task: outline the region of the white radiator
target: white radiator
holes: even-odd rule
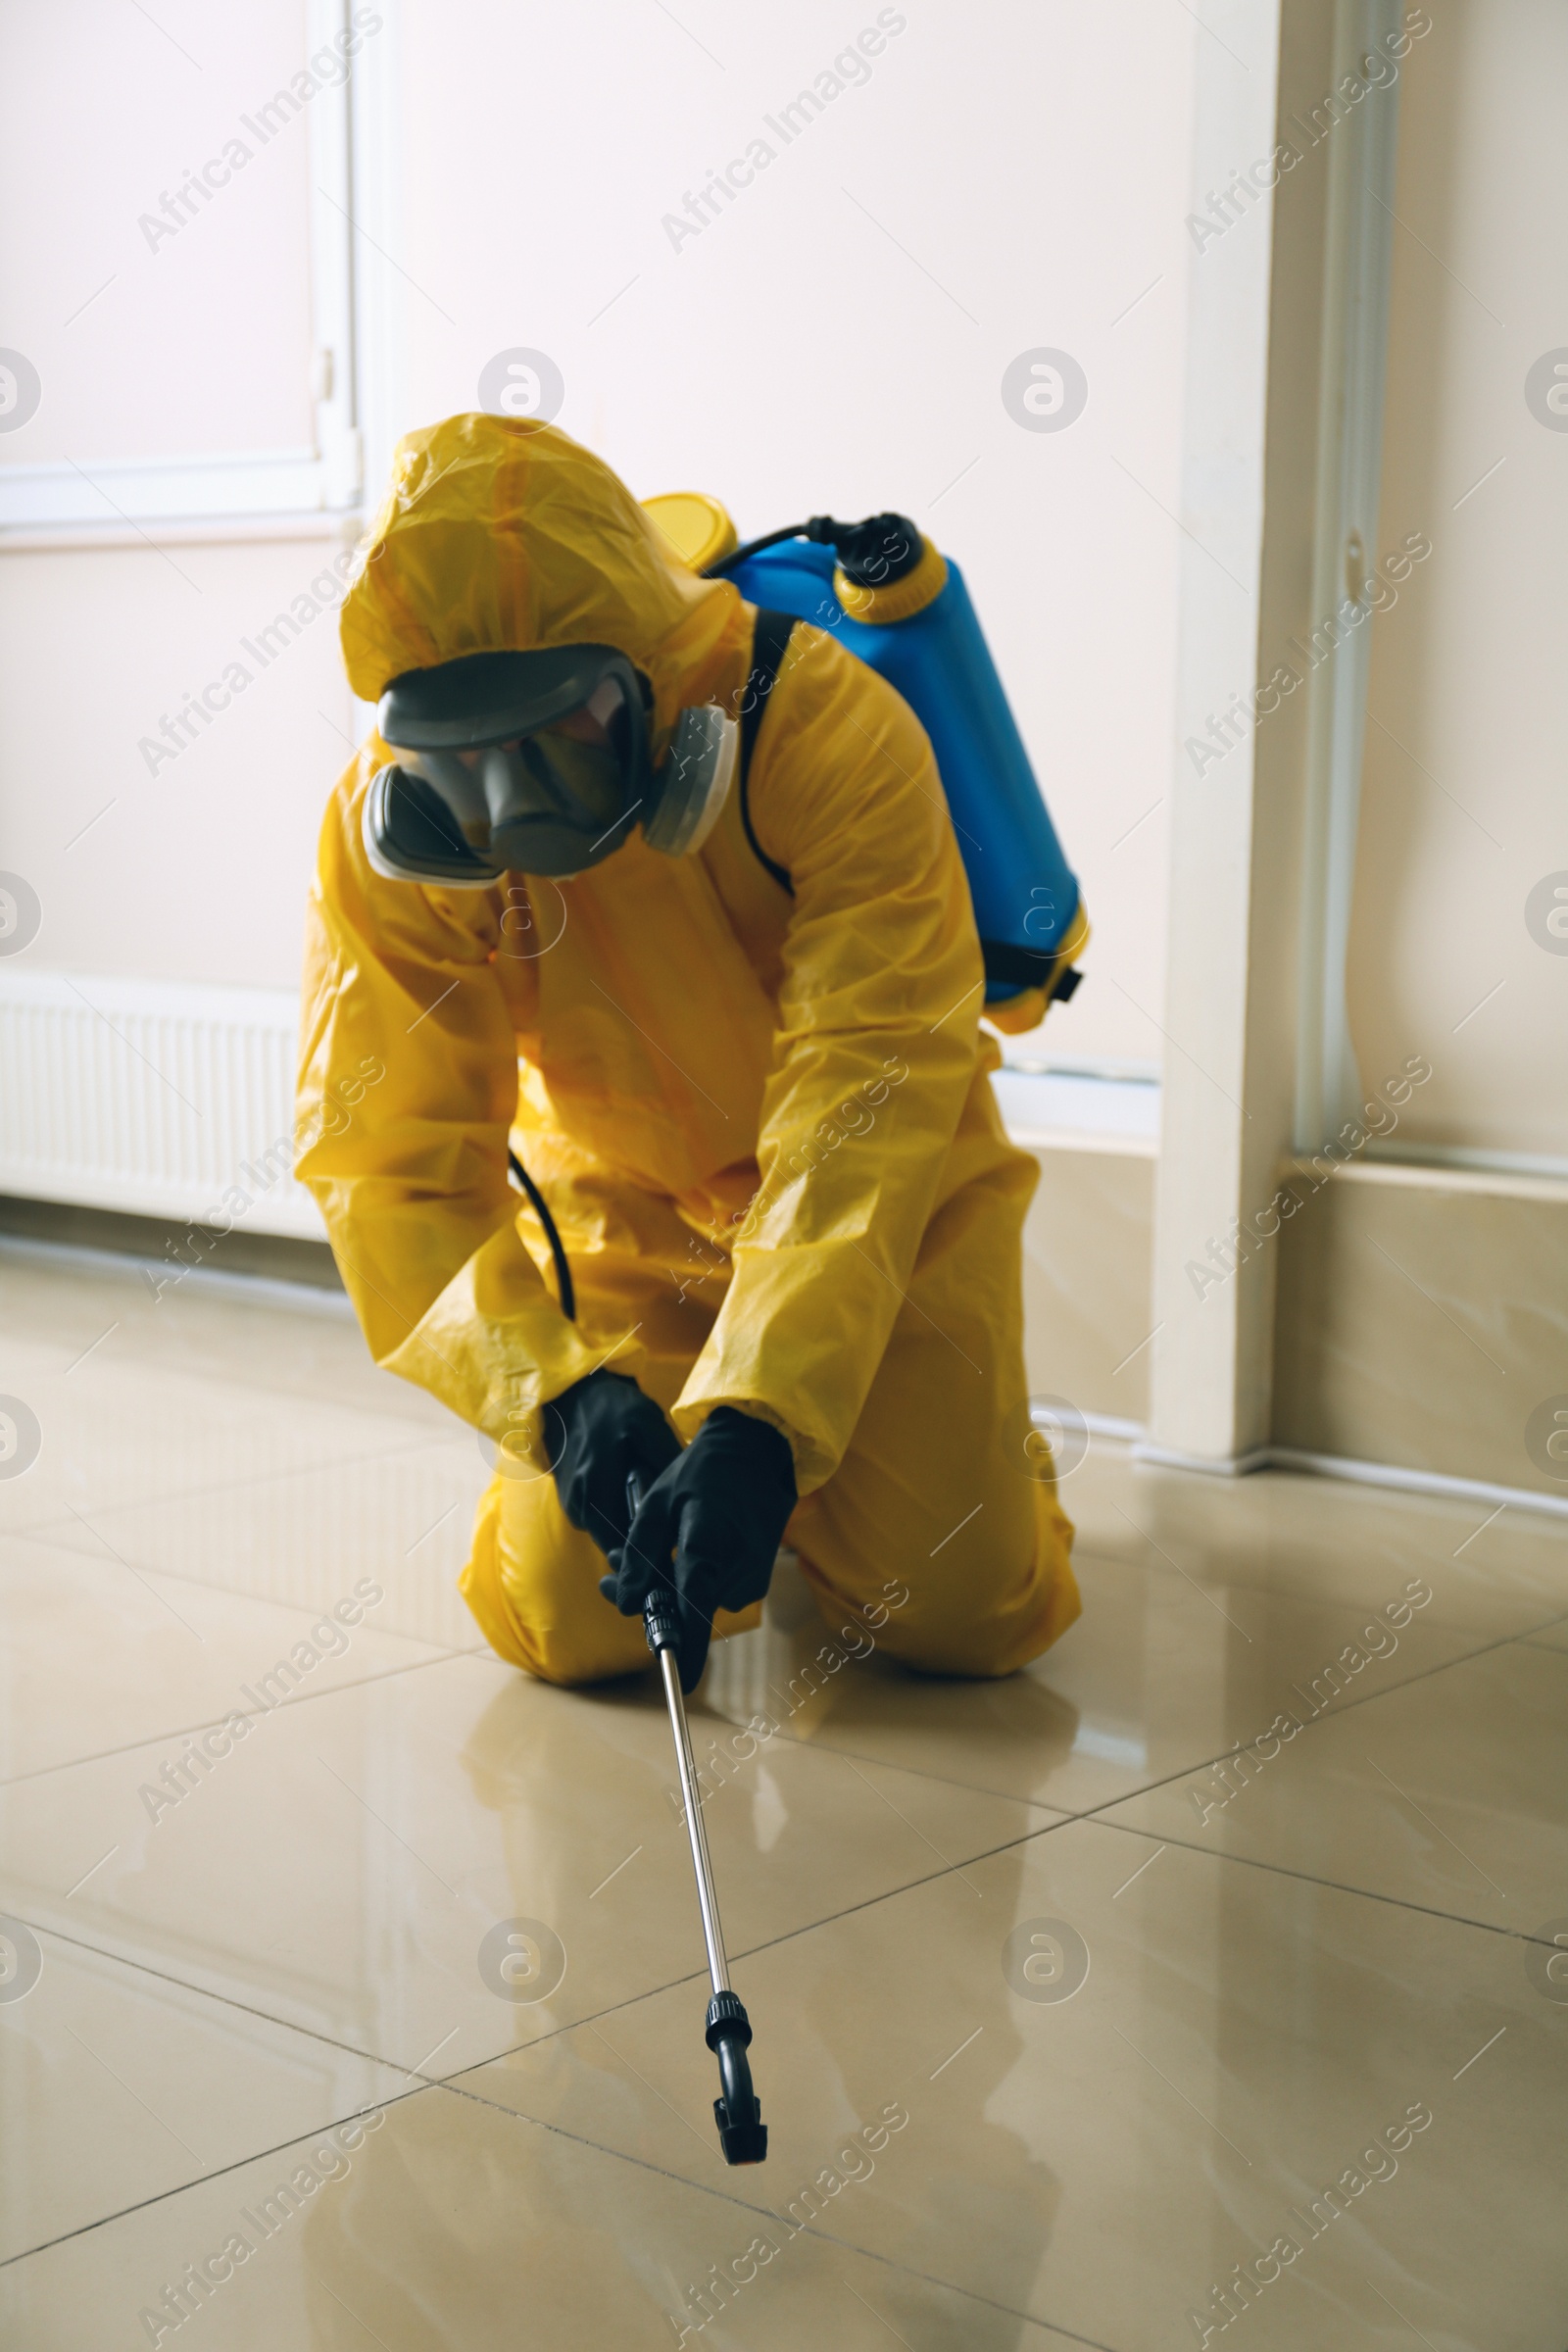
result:
[[[236,1229],[322,1240],[325,1230],[311,1198],[292,1176],[293,1091],[299,1005],[294,992],[14,970],[0,965],[0,1193],[172,1219],[234,1224]],[[248,1197],[248,1205],[223,1198],[232,1189]]]

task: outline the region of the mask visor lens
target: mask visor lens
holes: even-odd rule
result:
[[[552,876],[569,875],[601,861],[624,841],[637,804],[629,788],[634,768],[633,714],[616,680],[605,679],[582,708],[527,735],[472,751],[405,752],[402,760],[440,793],[471,847],[511,869]]]

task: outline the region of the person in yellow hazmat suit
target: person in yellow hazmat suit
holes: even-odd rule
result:
[[[655,1581],[679,1593],[682,1684],[695,1686],[710,1638],[754,1626],[785,1535],[826,1617],[873,1623],[886,1652],[926,1673],[1000,1677],[1041,1654],[1078,1615],[1068,1525],[1029,1438],[1021,1329],[1021,1226],[1037,1171],[1000,1127],[970,896],[927,739],[901,696],[819,629],[794,626],[760,710],[752,606],[685,564],[614,474],[557,427],[470,413],[409,436],[340,614],[348,679],[379,720],[329,801],[310,906],[299,1094],[307,1145],[300,1158],[374,1359],[431,1391],[499,1448],[461,1588],[493,1649],[540,1678],[569,1685],[629,1672],[647,1660],[641,1606]],[[338,1073],[375,1055],[387,1073],[345,1116],[323,1117]],[[565,1256],[508,1181],[511,1150],[541,1194]],[[737,717],[749,717],[756,750],[737,783]]]

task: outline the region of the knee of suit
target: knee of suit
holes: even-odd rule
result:
[[[907,1598],[867,1608],[857,1577],[844,1574],[842,1561],[829,1576],[808,1556],[812,1531],[808,1524],[799,1536],[801,1567],[825,1619],[837,1625],[847,1613],[868,1628],[876,1646],[913,1672],[991,1679],[1012,1674],[1050,1647],[1080,1614],[1081,1600],[1069,1559],[1073,1531],[1049,1486],[1035,1487],[1033,1545],[1022,1564],[1007,1564],[976,1538],[961,1559],[934,1557],[910,1563],[905,1575],[881,1586],[883,1596],[902,1586]]]
[[[550,1480],[515,1481],[497,1477],[481,1499],[475,1522],[469,1559],[458,1587],[494,1652],[539,1679],[567,1687],[636,1671],[649,1656],[640,1621],[621,1617],[599,1593],[597,1581],[608,1565],[592,1541],[565,1521]]]
[[[538,1679],[565,1688],[589,1684],[645,1670],[651,1661],[641,1618],[622,1616],[597,1590],[608,1563],[590,1538],[566,1522],[550,1481],[514,1482],[497,1478],[480,1502],[469,1558],[458,1588],[495,1653]],[[714,1640],[755,1628],[760,1621],[760,1603],[738,1613],[718,1611],[713,1627]]]

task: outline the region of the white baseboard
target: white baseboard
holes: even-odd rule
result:
[[[1090,1434],[1123,1442],[1136,1443],[1144,1436],[1143,1425],[1133,1420],[1092,1412],[1086,1412],[1081,1416]]]
[[[1156,1465],[1214,1477],[1239,1478],[1269,1466],[1272,1457],[1269,1447],[1257,1448],[1241,1455],[1221,1457],[1201,1456],[1157,1445],[1140,1431],[1134,1449],[1135,1459]]]
[[[1086,1416],[1091,1429],[1104,1435],[1132,1437],[1134,1460],[1213,1477],[1239,1478],[1272,1467],[1397,1491],[1568,1517],[1568,1491],[1561,1495],[1354,1457],[1344,1457],[1271,1445],[1232,1457],[1198,1456],[1154,1444],[1135,1425],[1108,1426],[1102,1417]]]
[[[1269,1463],[1282,1467],[1362,1484],[1568,1517],[1568,1491],[1561,1495],[1410,1468],[1284,1447],[1267,1448]]]
[[[168,1287],[186,1297],[206,1293],[241,1302],[355,1322],[355,1309],[346,1293],[308,1282],[249,1273],[227,1273],[216,1268],[192,1265]],[[169,1261],[118,1250],[0,1232],[0,1259],[13,1257],[121,1280],[152,1278],[155,1284],[170,1273]]]

